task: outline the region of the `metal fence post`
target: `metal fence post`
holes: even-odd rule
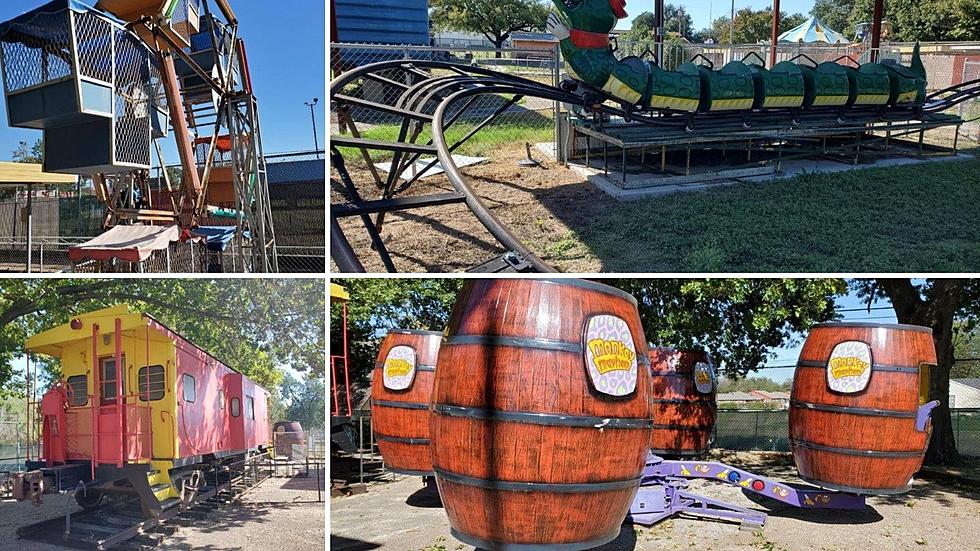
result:
[[[359,443],[358,447],[359,465],[359,480],[362,485],[364,481],[364,475],[363,464],[364,460],[363,455],[363,416],[359,418]]]

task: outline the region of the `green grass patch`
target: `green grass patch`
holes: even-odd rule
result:
[[[505,145],[528,142],[535,143],[553,140],[554,123],[552,118],[530,111],[501,115],[495,121],[478,132],[453,153],[471,156],[492,156],[494,151]],[[401,128],[400,124],[381,124],[363,129],[361,135],[366,139],[397,142]],[[463,137],[477,125],[480,121],[458,121],[446,130],[445,135],[450,146]],[[341,147],[340,150],[345,159],[356,165],[363,165],[363,160],[359,151],[354,148]],[[426,125],[414,143],[425,144],[432,140],[431,126]],[[374,161],[384,161],[392,158],[392,151],[370,151],[371,157]]]
[[[777,182],[737,185],[700,192],[679,193],[648,200],[625,203],[610,200],[575,206],[571,215],[559,205],[551,207],[559,218],[575,217],[568,221],[585,247],[602,262],[602,270],[621,272],[967,272],[980,271],[980,158],[825,174],[807,174]]]

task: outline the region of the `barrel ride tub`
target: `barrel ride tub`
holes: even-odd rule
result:
[[[704,454],[708,450],[716,419],[716,383],[714,371],[709,356],[702,351],[653,348],[649,353],[652,377],[651,408],[654,425],[651,434],[650,448],[653,453],[664,456],[692,456]]]
[[[433,474],[429,446],[430,415],[429,406],[435,373],[436,360],[442,336],[441,332],[394,329],[388,333],[381,345],[372,381],[372,424],[379,449],[387,469],[400,474],[427,476]]]
[[[500,279],[496,280],[467,280],[456,301],[438,359],[431,431],[433,465],[438,488],[455,538],[481,549],[589,549],[615,539],[638,489],[650,437],[650,379],[646,343],[634,297],[617,289],[589,281]]]
[[[936,353],[930,328],[910,325],[859,323],[828,323],[815,326],[805,341],[794,377],[789,414],[789,436],[795,463],[802,479],[824,488],[869,495],[905,493],[909,488],[912,477],[921,467],[931,431],[929,413],[939,402],[927,402],[930,368],[936,364]]]

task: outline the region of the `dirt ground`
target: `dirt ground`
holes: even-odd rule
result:
[[[915,481],[911,493],[901,496],[868,498],[868,508],[862,511],[803,511],[778,504],[771,510],[749,499],[737,487],[701,480],[691,482],[690,491],[769,513],[768,523],[760,530],[741,530],[736,524],[683,517],[667,520],[650,528],[625,524],[617,540],[593,551],[640,551],[665,549],[802,551],[891,550],[955,550],[980,549],[976,521],[980,514],[980,491],[977,487],[930,479]],[[473,551],[472,547],[461,544],[450,535],[448,522],[437,498],[424,491],[419,477],[403,477],[392,483],[372,484],[366,494],[331,499],[331,549],[338,551],[382,550],[387,551]],[[794,481],[796,472],[789,454],[765,452],[714,452],[712,458],[783,480]]]
[[[316,478],[269,478],[246,494],[239,503],[230,504],[210,515],[206,521],[194,526],[180,526],[173,535],[166,537],[157,549],[164,551],[204,550],[213,551],[287,549],[291,551],[324,551],[324,502],[317,502]],[[21,526],[64,515],[64,507],[69,498],[62,496],[45,496],[44,502],[39,508],[26,503],[0,503],[0,549],[16,549],[20,551],[60,551],[69,548],[16,539],[16,529]],[[79,509],[71,498],[72,511]]]
[[[515,144],[495,153],[493,162],[466,167],[463,171],[481,200],[510,230],[527,244],[533,244],[535,253],[564,272],[592,272],[602,270],[599,260],[584,250],[579,253],[562,250],[562,260],[555,259],[553,252],[562,248],[573,229],[587,223],[595,209],[576,209],[576,205],[616,202],[597,188],[582,183],[582,177],[536,151],[533,156],[543,164],[538,168],[519,168],[517,162],[526,157],[523,144]],[[488,261],[504,251],[464,204],[455,204],[396,212],[387,216],[382,236],[400,272],[459,272]],[[370,250],[370,239],[359,218],[344,218],[340,225],[369,272],[385,271],[379,257]],[[444,175],[422,179],[400,196],[453,192],[452,187]],[[378,197],[370,172],[351,163],[348,169],[354,182],[360,185],[359,191],[365,199]],[[336,171],[331,168],[331,202],[338,201],[339,178]]]

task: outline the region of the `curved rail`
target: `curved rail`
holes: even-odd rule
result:
[[[332,144],[332,156],[336,153],[335,167],[342,171],[341,181],[354,207],[332,205],[331,239],[332,257],[342,271],[358,272],[365,270],[337,221],[338,216],[360,216],[370,234],[372,245],[389,271],[396,271],[380,235],[386,212],[462,202],[502,247],[521,257],[526,267],[538,271],[554,270],[527,248],[483,203],[464,177],[452,156],[452,152],[522,98],[531,97],[562,103],[605,117],[619,117],[625,121],[655,128],[693,131],[695,127],[741,126],[762,129],[795,127],[806,122],[837,118],[839,126],[849,126],[862,121],[910,119],[933,120],[940,113],[965,101],[980,97],[980,78],[929,94],[922,106],[917,107],[787,110],[688,114],[668,111],[639,111],[600,91],[579,83],[558,87],[476,66],[429,60],[392,60],[362,66],[338,77],[331,82],[331,103],[341,110],[351,106],[383,113],[401,121],[396,142],[382,142],[360,139],[353,118],[347,122],[355,138],[334,137],[341,145],[360,149],[365,159],[369,159],[369,149],[394,151],[386,181],[372,168],[376,186],[381,192],[381,199],[364,202],[348,175],[339,152]],[[483,96],[512,97],[458,141],[450,143],[445,133]],[[401,198],[394,197],[405,191],[437,163],[441,165],[455,193]],[[399,91],[397,97],[382,104],[345,95],[345,87],[361,79],[372,80]],[[399,177],[425,153],[435,157],[424,169],[399,184]],[[418,143],[426,126],[431,126],[431,139],[424,144]],[[447,71],[452,74],[432,75],[432,70]]]

